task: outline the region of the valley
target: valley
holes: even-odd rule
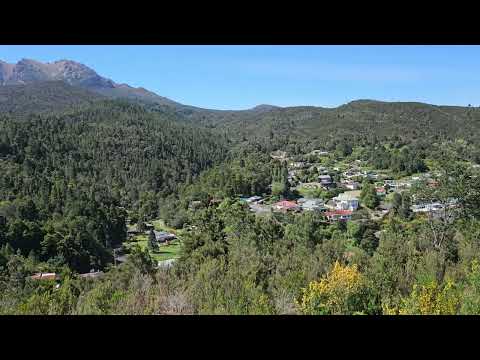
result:
[[[25,59],[15,64],[0,62],[0,314],[269,314],[345,315],[448,314],[479,314],[480,244],[480,108],[366,100],[356,100],[334,108],[307,106],[283,107],[263,104],[246,110],[213,110],[184,105],[144,89],[116,83],[82,64],[63,59],[49,64]]]

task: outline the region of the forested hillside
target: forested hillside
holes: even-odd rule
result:
[[[218,113],[205,123],[209,127],[225,132],[241,141],[267,146],[271,149],[281,148],[293,151],[300,146],[305,150],[319,148],[333,149],[340,143],[347,141],[351,146],[358,145],[374,144],[378,142],[391,142],[399,144],[407,144],[418,143],[425,147],[446,140],[461,138],[470,143],[480,145],[480,109],[468,107],[453,107],[439,106],[417,103],[389,103],[374,101],[360,100],[335,108],[302,107],[280,108],[257,112],[251,111]]]
[[[388,103],[366,100],[355,101],[337,108],[261,106],[245,111],[221,111],[195,108],[174,103],[145,103],[123,100],[111,100],[63,82],[38,82],[28,85],[0,86],[0,314],[447,314],[478,314],[480,310],[480,175],[480,109],[469,107],[451,107],[414,103]],[[173,266],[154,260],[170,244],[155,244],[159,228],[173,232],[180,249]],[[58,280],[40,280],[32,274],[54,272]],[[89,279],[89,270],[102,271],[100,278]],[[114,250],[126,255],[122,260]]]
[[[0,115],[0,214],[8,220],[0,241],[26,256],[30,253],[42,259],[68,264],[72,269],[85,271],[95,266],[101,268],[111,261],[110,247],[120,245],[125,236],[126,210],[137,212],[143,217],[149,217],[156,213],[163,198],[174,193],[180,184],[192,181],[200,172],[225,158],[227,141],[223,138],[212,136],[208,131],[180,125],[156,114],[149,113],[136,104],[106,101],[82,110],[62,113],[27,116],[21,119]]]
[[[31,113],[39,113],[58,112],[68,109],[91,105],[105,97],[80,88],[71,86],[61,81],[54,81],[52,82],[43,82],[26,85],[16,85],[0,86],[0,113],[9,113],[13,115],[25,115]]]

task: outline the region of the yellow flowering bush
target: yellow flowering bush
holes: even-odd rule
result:
[[[309,283],[308,287],[303,289],[301,298],[298,304],[301,313],[310,315],[319,314],[346,314],[361,313],[361,306],[360,306],[362,294],[365,287],[365,283],[362,275],[358,270],[356,265],[348,266],[343,266],[336,262],[327,276],[319,281],[313,281]]]
[[[453,282],[449,281],[442,287],[433,281],[425,285],[420,286],[414,285],[413,290],[410,296],[403,300],[403,304],[399,310],[399,315],[453,315],[457,313],[460,300],[453,286]]]

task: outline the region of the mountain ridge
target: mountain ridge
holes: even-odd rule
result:
[[[84,88],[110,98],[124,98],[174,106],[180,106],[181,104],[167,98],[158,95],[142,87],[138,88],[133,87],[127,84],[119,84],[110,79],[100,76],[96,71],[85,65],[75,61],[62,59],[57,61],[44,63],[33,59],[22,58],[15,64],[11,64],[4,61],[0,60],[0,85],[28,85],[34,83],[49,81],[63,81],[70,85]]]
[[[110,98],[121,98],[140,101],[148,104],[163,105],[174,107],[182,113],[190,115],[197,112],[217,115],[241,112],[249,112],[262,113],[285,109],[315,108],[320,109],[332,109],[362,107],[366,108],[396,105],[429,106],[440,108],[468,108],[465,106],[431,104],[413,101],[384,101],[372,99],[361,99],[353,100],[335,107],[325,107],[312,105],[294,106],[286,106],[282,107],[268,104],[260,104],[252,108],[241,110],[229,110],[211,109],[182,104],[166,97],[161,96],[143,87],[136,87],[123,83],[117,83],[110,79],[99,75],[96,71],[86,65],[72,60],[62,59],[51,62],[41,62],[37,60],[26,58],[22,58],[15,64],[10,63],[0,60],[0,86],[13,85],[27,85],[38,82],[51,81],[63,81],[72,86],[77,86]]]

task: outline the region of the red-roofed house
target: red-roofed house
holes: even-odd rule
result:
[[[350,210],[336,210],[332,211],[329,211],[322,214],[329,220],[332,221],[342,220],[343,221],[349,220],[351,219],[352,211]]]
[[[383,187],[377,187],[376,190],[376,194],[379,196],[385,196],[386,194],[386,189]]]
[[[282,212],[291,211],[295,211],[299,209],[299,207],[297,203],[293,201],[291,201],[283,200],[272,205],[273,210],[282,211]]]

